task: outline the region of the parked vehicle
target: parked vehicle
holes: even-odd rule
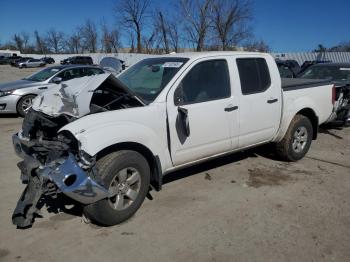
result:
[[[54,64],[55,62],[55,60],[51,57],[44,57],[40,59],[42,61],[46,63],[47,64]]]
[[[296,60],[284,60],[276,59],[276,61],[280,74],[281,77],[284,78],[295,78],[300,71],[301,68]]]
[[[0,113],[17,113],[21,116],[24,116],[32,104],[32,100],[39,94],[44,91],[47,90],[61,82],[81,77],[104,73],[104,71],[100,68],[92,66],[76,65],[59,65],[61,66],[48,67],[25,78],[24,79],[2,84],[0,84]]]
[[[276,60],[276,62],[280,75],[281,78],[296,78],[296,74],[293,71],[289,64],[282,60]]]
[[[302,74],[305,70],[309,68],[310,66],[318,64],[331,63],[333,62],[329,60],[314,60],[312,61],[304,61],[298,74]]]
[[[299,78],[306,79],[326,79],[330,80],[334,83],[335,87],[335,102],[332,117],[326,122],[348,126],[350,123],[350,63],[322,63],[311,66],[298,76]]]
[[[125,63],[125,61],[119,59],[114,57],[104,57],[100,62],[100,66],[106,71],[111,73],[115,75],[115,76],[122,72],[126,68]]]
[[[33,58],[29,59],[25,60],[27,61],[21,62],[16,63],[18,64],[18,68],[29,68],[38,67],[42,67],[46,65],[46,63],[38,59],[34,59]]]
[[[0,56],[0,64],[7,64],[8,62],[7,57],[4,56]]]
[[[13,136],[14,146],[18,155],[25,159],[19,166],[22,171],[22,180],[29,185],[18,203],[13,216],[13,223],[20,227],[31,225],[37,201],[42,194],[55,195],[60,192],[81,203],[85,214],[91,220],[107,226],[118,224],[132,216],[142,204],[151,187],[161,190],[163,176],[170,172],[205,160],[266,143],[275,142],[278,156],[288,161],[298,161],[307,153],[313,140],[317,137],[318,126],[326,121],[333,111],[332,86],[324,81],[289,79],[287,83],[282,83],[274,58],[268,54],[237,52],[202,52],[169,55],[145,59],[126,70],[116,78],[110,74],[97,75],[90,78],[75,79],[66,82],[64,86],[58,85],[36,98],[30,111],[25,117],[21,131]],[[25,209],[28,205],[33,209]]]
[[[31,57],[23,57],[12,61],[10,64],[11,66],[18,67],[20,62],[21,63],[28,61],[30,59],[34,59]]]
[[[10,64],[11,65],[18,60],[22,58],[21,56],[11,56],[6,58],[7,62],[7,64]]]
[[[65,64],[85,64],[92,65],[93,63],[93,61],[91,57],[89,56],[73,56],[75,57],[70,57],[66,59],[64,59],[60,62],[62,65]]]

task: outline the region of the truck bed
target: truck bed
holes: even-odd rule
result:
[[[332,82],[330,80],[314,79],[291,78],[281,78],[282,82],[282,87],[283,91],[288,91],[292,90],[308,88],[317,87],[325,85],[328,85]]]

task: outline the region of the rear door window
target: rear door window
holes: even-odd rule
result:
[[[263,92],[267,90],[271,84],[271,80],[269,70],[265,59],[261,58],[240,58],[236,60],[238,68],[240,78],[242,94],[246,95]]]

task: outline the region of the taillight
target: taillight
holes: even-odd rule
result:
[[[334,106],[336,99],[336,92],[335,85],[333,85],[332,90],[332,103]]]

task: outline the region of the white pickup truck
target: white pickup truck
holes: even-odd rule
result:
[[[301,159],[308,151],[312,141],[317,136],[318,126],[326,121],[331,116],[334,100],[334,87],[328,83],[297,79],[282,83],[275,61],[270,55],[261,53],[231,52],[209,52],[168,55],[145,59],[128,69],[117,78],[106,74],[72,80],[58,85],[43,93],[36,98],[30,111],[24,119],[22,130],[13,137],[15,151],[24,160],[18,165],[22,172],[22,181],[28,184],[13,214],[13,223],[20,227],[30,226],[36,211],[36,203],[42,194],[54,197],[60,192],[83,204],[85,216],[102,225],[115,225],[131,217],[141,205],[151,188],[161,189],[163,176],[170,172],[205,160],[267,143],[275,143],[278,155],[289,162]]]

